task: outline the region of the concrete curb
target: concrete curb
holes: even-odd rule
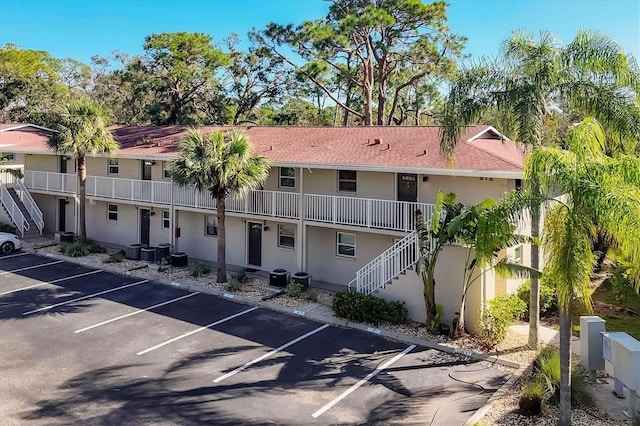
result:
[[[144,276],[137,276],[134,271],[123,272],[108,264],[103,264],[99,269],[125,276],[136,276],[140,278],[148,278],[150,282],[154,282],[188,291],[196,292],[230,300],[248,305],[261,307],[290,315],[304,317],[308,319],[335,326],[360,330],[394,340],[425,347],[447,353],[479,361],[485,361],[511,368],[520,369],[521,365],[515,362],[501,359],[495,356],[475,352],[465,348],[446,346],[433,341],[426,340],[403,334],[373,327],[367,325],[316,313],[286,306],[267,301],[263,301],[197,285],[193,285],[156,278],[152,279]],[[57,254],[47,253],[46,257],[51,257],[83,265],[89,266],[87,262],[80,261],[81,258],[76,259]],[[22,250],[38,254],[35,247],[26,247]]]
[[[520,379],[526,370],[528,366],[521,366],[487,401],[484,405],[477,410],[464,424],[463,426],[472,426],[481,420],[488,412],[496,401],[503,397]]]

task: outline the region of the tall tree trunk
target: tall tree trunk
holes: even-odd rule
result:
[[[567,310],[560,308],[560,315],[559,319],[560,325],[560,396],[559,417],[558,426],[571,426],[571,341],[572,315],[571,306]]]
[[[539,279],[533,276],[530,280],[530,289],[529,320],[529,331],[528,346],[532,349],[539,349],[539,316],[540,298]],[[531,213],[532,222],[531,229],[531,236],[535,238],[539,238],[540,208],[532,208]],[[539,247],[535,244],[531,244],[531,267],[539,270]]]
[[[426,323],[429,325],[431,320],[435,317],[436,313],[435,294],[435,288],[434,282],[433,275],[430,271],[426,271],[422,274],[423,286],[423,294],[425,302],[427,317]]]
[[[227,283],[226,270],[226,241],[225,218],[225,199],[224,195],[216,197],[216,203],[218,227],[218,260],[217,283]]]
[[[369,126],[373,124],[372,100],[373,94],[373,86],[374,82],[373,77],[373,68],[369,58],[368,63],[365,63],[363,75],[363,119],[363,123],[365,126]]]
[[[79,210],[79,227],[78,234],[81,239],[86,239],[86,212],[85,208],[86,204],[86,159],[84,155],[79,155],[77,159],[77,174],[79,183],[78,188]]]
[[[386,72],[386,67],[384,62],[379,65],[378,70],[379,79],[378,90],[378,102],[377,121],[376,125],[385,125],[385,117],[387,93],[387,81],[385,77],[383,77]]]

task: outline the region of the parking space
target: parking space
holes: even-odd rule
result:
[[[467,362],[457,357],[355,330],[339,328],[227,300],[111,273],[35,255],[29,254],[0,258],[0,368],[4,380],[0,381],[0,417],[16,424],[263,424],[387,424],[391,422],[433,424],[463,424],[508,377],[488,364]]]

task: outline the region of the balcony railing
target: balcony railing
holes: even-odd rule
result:
[[[230,198],[226,200],[226,207],[229,212],[312,221],[316,222],[409,232],[414,230],[415,209],[420,209],[427,218],[431,217],[434,204],[403,202],[387,200],[312,194],[304,194],[302,207],[299,193],[261,190],[252,190],[240,199]],[[216,210],[215,200],[207,193],[201,193],[189,188],[175,186],[169,182],[87,176],[87,196],[163,205],[172,205],[200,209]],[[27,189],[69,194],[76,194],[76,176],[71,174],[31,171],[25,171],[24,181]]]

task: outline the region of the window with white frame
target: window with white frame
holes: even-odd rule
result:
[[[356,238],[355,234],[337,232],[337,255],[340,256],[356,258]]]
[[[162,173],[163,179],[170,179],[172,178],[171,171],[171,162],[165,161],[163,161],[162,164]]]
[[[217,236],[218,232],[217,219],[215,215],[206,215],[205,218],[205,235],[208,236]]]
[[[108,162],[108,174],[111,175],[117,175],[119,172],[119,159],[109,159]]]
[[[107,209],[107,217],[108,221],[118,221],[118,205],[116,204],[108,204]]]
[[[170,229],[170,211],[168,210],[162,210],[162,229],[166,229],[164,230]]]
[[[282,225],[278,225],[278,246],[282,248],[293,249],[295,248],[295,225],[284,224]]]
[[[523,247],[521,244],[514,249],[514,262],[521,264],[522,264],[522,253]]]
[[[295,168],[291,167],[280,167],[279,184],[280,188],[281,187],[295,188]]]
[[[353,170],[338,170],[338,190],[341,192],[356,192],[357,188],[356,181],[357,172]]]

